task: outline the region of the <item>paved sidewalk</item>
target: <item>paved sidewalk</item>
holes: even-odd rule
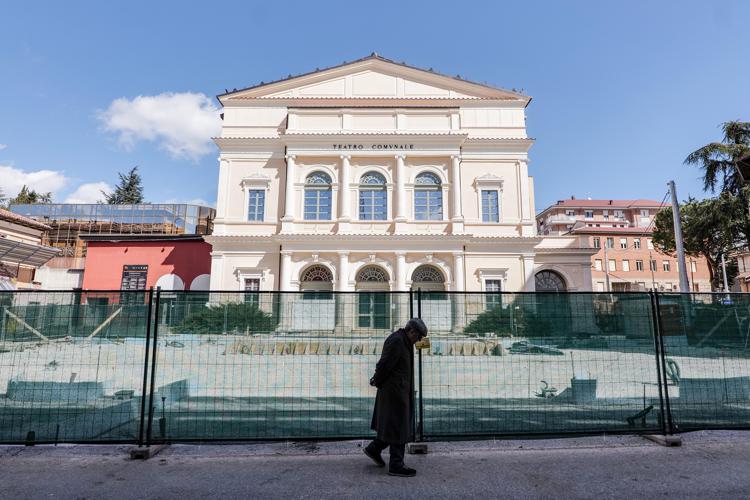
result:
[[[0,498],[31,498],[203,498],[207,497],[244,498],[450,498],[462,497],[567,498],[633,498],[638,497],[707,498],[738,498],[750,496],[748,464],[750,457],[750,432],[703,432],[684,435],[682,448],[665,448],[634,436],[615,436],[566,439],[431,443],[428,456],[407,456],[407,463],[420,471],[415,478],[392,478],[376,467],[361,453],[362,441],[334,443],[282,443],[235,445],[173,445],[149,461],[128,460],[125,446],[74,446],[0,447]]]

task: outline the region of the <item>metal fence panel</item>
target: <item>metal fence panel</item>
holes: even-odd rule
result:
[[[131,441],[135,439],[139,420],[139,406],[142,393],[145,335],[148,319],[148,292],[0,292],[0,442],[72,442]]]
[[[750,294],[668,294],[659,294],[659,304],[665,356],[666,389],[668,394],[672,417],[676,430],[685,430],[719,428],[749,428],[750,422]]]
[[[423,318],[430,326],[433,303],[452,310],[451,330],[431,335],[432,347],[423,357],[424,434],[429,438],[492,435],[660,431],[661,414],[650,298],[648,294],[601,294],[519,293],[439,294],[435,302],[428,293],[422,295]]]
[[[156,342],[155,383],[152,440],[291,439],[361,437],[371,435],[369,427],[375,392],[369,383],[385,337],[408,318],[408,293],[342,293],[320,292],[292,293],[237,292],[196,294],[191,292],[161,294],[161,301],[173,301],[172,307],[186,312],[166,319],[163,314]]]

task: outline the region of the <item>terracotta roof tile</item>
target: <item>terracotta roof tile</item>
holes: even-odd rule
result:
[[[15,213],[5,209],[0,208],[0,220],[4,220],[28,227],[41,230],[47,230],[51,229],[50,226],[46,225],[35,220]]]

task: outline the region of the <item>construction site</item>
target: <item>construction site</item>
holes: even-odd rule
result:
[[[282,314],[264,313],[261,303],[185,295],[162,302],[151,291],[102,305],[91,296],[29,301],[34,291],[3,301],[0,335],[0,442],[136,442],[147,432],[150,439],[162,441],[269,439],[355,438],[368,436],[375,389],[368,384],[388,330],[311,329],[306,331],[283,329]],[[564,307],[559,295],[536,294],[521,299],[557,322],[540,323],[533,312],[518,307],[511,325],[499,311],[476,312],[464,297],[457,308],[456,297],[448,296],[449,316],[459,309],[465,318],[461,333],[442,329],[430,334],[430,346],[415,353],[414,412],[420,439],[523,435],[557,435],[606,432],[639,433],[707,428],[741,428],[750,426],[749,304],[744,296],[679,298],[683,304],[664,296],[651,324],[651,294],[630,294],[628,308],[637,330],[613,318],[586,320],[590,313],[579,309],[584,294],[571,294]],[[355,320],[339,310],[356,302],[356,294],[337,299],[337,315]],[[415,304],[429,325],[428,306]],[[506,304],[520,303],[517,297],[507,297]],[[643,314],[631,314],[636,301]],[[587,331],[575,330],[585,323]]]

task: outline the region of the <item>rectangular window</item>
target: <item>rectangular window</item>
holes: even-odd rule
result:
[[[575,215],[575,211],[573,210],[566,210],[565,213],[566,216],[570,217],[574,217]]]
[[[691,261],[690,263],[691,267],[691,272],[697,272],[697,266],[695,261]],[[744,262],[744,257],[743,259],[743,264]]]
[[[331,220],[332,200],[331,189],[319,189],[306,186],[304,200],[304,220]]]
[[[636,263],[636,270],[638,271],[642,271],[644,270],[643,261],[641,260],[636,260],[635,265]]]
[[[265,190],[248,190],[248,221],[263,221],[264,216]]]
[[[594,237],[593,240],[593,247],[596,248],[601,248],[601,244],[600,237]]]
[[[387,220],[387,195],[385,189],[371,189],[361,188],[359,202],[359,216],[360,220]]]
[[[623,220],[624,218],[623,211],[621,210],[616,210],[615,209],[614,214],[615,219],[619,220]]]
[[[657,262],[654,260],[650,260],[649,263],[650,271],[656,271],[657,269]]]
[[[623,260],[622,263],[622,269],[624,272],[628,272],[630,271],[629,260]]]
[[[415,191],[415,220],[443,220],[442,205],[442,191],[436,190],[419,189]]]
[[[663,261],[663,271],[668,272],[670,271],[670,262],[668,261]]]
[[[585,210],[585,218],[589,219],[593,218],[593,214],[594,214],[593,210]]]
[[[494,190],[482,190],[481,194],[482,210],[482,222],[499,222],[499,214],[498,191]]]
[[[640,212],[640,216],[643,218],[648,218],[649,216],[649,210],[647,209],[641,209]]]
[[[612,259],[610,260],[608,260],[608,267],[609,271],[616,271],[616,261]]]
[[[605,283],[603,282],[597,282],[597,289],[596,291],[600,292],[604,292],[605,290]]]
[[[260,289],[260,279],[256,278],[246,278],[244,281],[244,302],[258,306],[260,305],[260,294],[252,292],[258,292]]]
[[[502,295],[496,292],[502,292],[502,280],[496,279],[489,279],[485,281],[485,291],[489,292],[486,296],[486,308],[491,309],[497,306],[502,305]]]
[[[640,249],[641,247],[641,242],[640,238],[634,238],[633,241],[633,248],[636,249]]]
[[[620,248],[623,249],[627,249],[627,238],[620,238],[619,243],[620,241]]]
[[[647,249],[649,250],[653,250],[654,248],[653,244],[652,239],[647,239]]]
[[[605,210],[603,212],[603,218],[604,220],[608,220],[609,218],[608,212],[609,211]]]
[[[611,249],[614,248],[614,238],[608,236],[606,242],[607,248]]]
[[[594,266],[596,271],[602,271],[602,260],[600,259],[595,259],[595,266]]]

